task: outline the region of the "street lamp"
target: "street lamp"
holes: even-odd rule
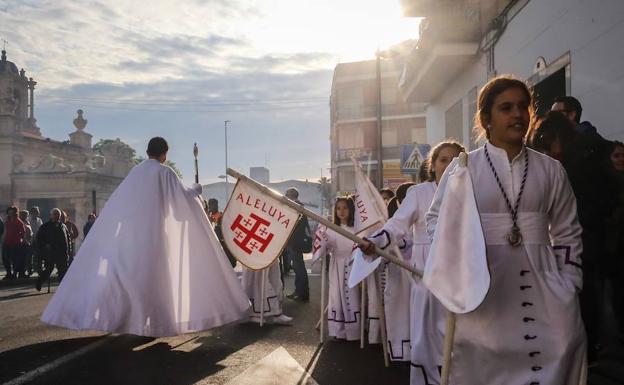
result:
[[[391,59],[399,55],[399,53],[391,50],[381,51],[378,48],[375,53],[376,59],[376,77],[377,99],[377,123],[378,139],[377,158],[378,162],[377,166],[378,168],[377,172],[378,182],[377,184],[379,189],[383,189],[383,174],[382,145],[382,96],[381,73],[381,59]]]
[[[228,120],[224,120],[225,146],[225,179],[226,185],[225,189],[226,193],[226,202],[228,199],[229,191],[228,176],[227,172],[228,166],[228,149],[227,132],[228,124],[232,121]]]
[[[377,164],[377,185],[378,189],[383,189],[383,171],[382,148],[382,101],[381,78],[381,53],[379,49],[375,53],[376,57],[376,75],[377,97],[377,129],[378,133]]]

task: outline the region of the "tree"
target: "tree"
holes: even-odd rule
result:
[[[319,180],[319,189],[321,194],[323,205],[323,211],[324,213],[326,208],[329,212],[331,208],[331,181],[326,177],[321,177]]]
[[[166,160],[164,164],[170,167],[177,174],[179,178],[183,179],[183,176],[181,172],[177,167],[175,163],[169,160]],[[133,163],[138,164],[145,160],[146,158],[142,156],[137,157],[133,158]]]

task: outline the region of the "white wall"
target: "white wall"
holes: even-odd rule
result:
[[[619,115],[624,103],[624,0],[531,0],[510,22],[495,48],[495,66],[498,74],[512,73],[525,80],[532,75],[534,65],[538,57],[543,56],[548,64],[570,51],[571,83],[571,95],[578,98],[584,107],[582,119],[591,121],[605,138],[624,140],[624,124]],[[485,57],[480,57],[449,85],[444,93],[427,108],[428,137],[433,144],[444,136],[444,112],[475,86],[481,87],[486,81]]]

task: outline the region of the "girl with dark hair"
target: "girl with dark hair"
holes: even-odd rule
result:
[[[577,385],[584,383],[586,364],[586,341],[578,303],[578,294],[582,285],[581,258],[581,228],[577,219],[576,201],[564,169],[558,161],[527,148],[524,139],[533,116],[533,101],[530,91],[524,82],[509,76],[501,76],[488,82],[480,91],[476,121],[487,141],[484,146],[468,154],[467,166],[470,173],[479,215],[473,222],[480,223],[483,231],[491,283],[486,297],[475,311],[457,315],[451,372],[451,384],[544,384]],[[443,200],[448,199],[452,202],[460,198],[459,190],[448,188],[449,175],[458,170],[458,162],[454,160],[443,175],[427,216],[427,232],[433,237]],[[462,223],[458,223],[455,231],[435,235],[444,243],[452,243],[462,236]],[[464,282],[453,282],[468,289],[476,286],[467,276]],[[449,275],[458,275],[450,273],[456,266],[448,266]]]
[[[323,255],[330,254],[328,277],[329,281],[328,308],[327,315],[329,336],[339,339],[354,340],[359,340],[360,336],[359,324],[360,320],[360,295],[358,287],[349,288],[347,281],[351,271],[352,257],[352,252],[354,248],[354,242],[329,229],[322,227],[317,232],[315,243],[315,255]],[[349,197],[337,197],[334,207],[334,223],[350,232],[354,232],[354,222],[355,208],[353,199]]]
[[[387,308],[393,308],[393,314],[388,313],[387,322],[389,331],[388,335],[391,357],[395,360],[411,360],[411,385],[424,385],[440,383],[439,365],[441,365],[445,323],[447,311],[443,307],[420,281],[415,282],[398,267],[389,265],[388,284],[385,295]],[[368,238],[369,243],[361,249],[367,254],[372,254],[375,245],[383,249],[395,245],[402,249],[411,246],[411,251],[406,256],[410,263],[419,270],[424,269],[430,245],[430,241],[425,230],[425,216],[430,206],[439,181],[447,165],[465,149],[456,142],[449,140],[440,143],[430,151],[429,159],[430,169],[429,175],[435,180],[414,185],[407,190],[405,198],[394,215],[387,221],[382,230]],[[409,309],[404,305],[409,302]],[[403,310],[399,310],[402,302]]]

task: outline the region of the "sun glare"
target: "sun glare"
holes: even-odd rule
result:
[[[258,5],[262,11],[262,16],[242,27],[244,32],[258,50],[287,54],[303,52],[318,52],[329,53],[334,57],[330,60],[343,62],[369,59],[373,58],[377,48],[383,49],[405,40],[417,38],[420,19],[402,17],[399,0],[319,0],[315,1],[303,0],[261,0]]]

